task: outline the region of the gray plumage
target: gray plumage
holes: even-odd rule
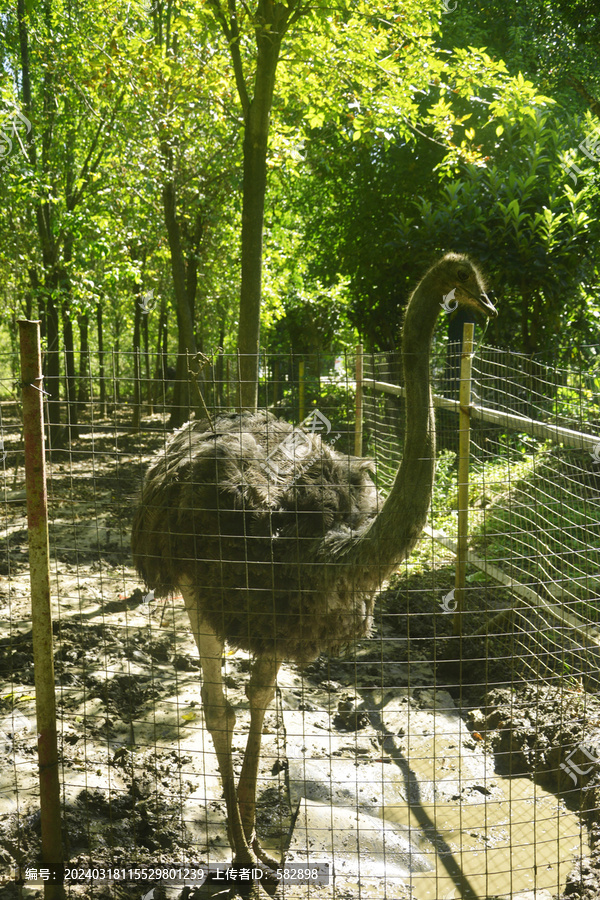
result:
[[[313,433],[290,443],[301,444],[294,460],[288,446],[294,427],[264,412],[218,416],[212,430],[207,420],[183,425],[148,472],[133,526],[132,547],[136,569],[158,598],[174,592],[183,573],[196,585],[203,618],[222,640],[258,655],[268,651],[300,663],[369,634],[375,593],[398,564],[413,550],[425,523],[433,484],[435,448],[433,414],[429,383],[429,354],[433,327],[441,311],[443,297],[453,290],[457,301],[481,309],[482,277],[467,257],[449,253],[427,273],[409,301],[403,335],[407,420],[404,460],[385,504],[373,485],[373,462],[341,455]]]
[[[374,603],[372,586],[341,562],[331,559],[329,548],[358,538],[376,514],[381,502],[371,477],[373,461],[345,456],[323,442],[319,434],[299,430],[265,412],[218,416],[212,430],[207,421],[186,424],[177,432],[148,473],[133,528],[133,554],[137,570],[158,598],[175,592],[182,573],[197,586],[204,618],[222,640],[257,655],[266,652],[301,663],[326,650],[331,651],[369,633]]]
[[[189,423],[176,433],[148,471],[133,526],[132,547],[136,569],[157,597],[181,590],[202,662],[204,715],[215,746],[227,806],[229,835],[237,865],[252,866],[258,860],[273,871],[279,863],[262,849],[255,833],[256,789],[264,714],[274,696],[278,669],[283,659],[304,662],[369,634],[376,591],[414,547],[426,522],[434,477],[435,434],[430,382],[430,346],[436,320],[450,298],[492,316],[497,313],[485,295],[481,275],[466,256],[449,253],[428,271],[408,302],[402,341],[406,394],[406,425],[403,460],[385,502],[372,483],[372,461],[344,456],[323,442],[318,434],[306,434],[265,412],[218,416],[213,427],[206,421]],[[224,643],[246,649],[255,656],[247,691],[250,704],[250,728],[239,782],[235,777],[232,753],[235,713],[223,689],[221,661]]]

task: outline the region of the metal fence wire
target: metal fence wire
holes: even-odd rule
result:
[[[258,715],[262,744],[257,772],[256,834],[281,873],[278,883],[261,880],[260,896],[296,898],[455,900],[459,898],[586,898],[596,896],[600,870],[600,705],[598,701],[600,498],[599,376],[580,367],[563,368],[483,345],[473,358],[468,554],[459,633],[455,633],[459,349],[440,344],[433,355],[433,389],[436,399],[437,470],[426,528],[413,552],[384,583],[375,600],[372,632],[364,636],[362,620],[322,640],[333,648],[306,662],[282,661],[272,702],[265,665],[250,683],[257,648],[225,651],[203,670],[181,589],[187,556],[219,566],[217,581],[201,585],[214,604],[230,607],[249,585],[256,593],[264,540],[314,541],[314,520],[302,504],[307,446],[323,441],[344,456],[356,452],[356,392],[362,398],[362,448],[374,471],[347,464],[348,481],[326,497],[324,467],[311,476],[329,509],[372,480],[384,498],[388,493],[404,449],[402,379],[398,358],[389,354],[364,354],[357,384],[355,356],[262,356],[258,407],[291,424],[283,451],[261,459],[262,475],[250,466],[242,483],[223,483],[221,490],[264,510],[237,545],[218,490],[209,503],[220,532],[195,536],[193,499],[182,503],[174,474],[171,493],[150,529],[164,537],[149,550],[150,568],[177,582],[172,592],[145,584],[133,567],[130,536],[147,468],[172,454],[174,370],[158,372],[128,354],[89,355],[89,371],[66,400],[44,401],[54,425],[46,434],[54,662],[58,719],[60,800],[68,898],[200,898],[247,892],[254,878],[246,859],[232,862],[231,796],[227,807],[221,754],[230,734],[233,771],[248,826],[248,763],[241,771],[247,738],[256,739]],[[2,499],[0,586],[0,898],[40,897],[48,891],[41,842],[23,434],[17,364],[7,353],[0,360]],[[237,357],[219,353],[199,368],[182,395],[196,417],[211,416],[204,435],[227,432],[238,399]],[[250,623],[239,600],[237,628],[255,633],[257,619],[264,623],[263,659],[277,642],[278,617],[272,612],[274,552]],[[180,454],[181,481],[199,450],[184,428]],[[290,584],[313,584],[310,565],[287,559]],[[214,684],[219,680],[236,719],[216,720]],[[192,485],[205,498],[210,485],[206,468],[193,469]],[[250,439],[238,423],[230,434],[238,453]],[[312,612],[309,601],[296,615],[299,635]],[[337,562],[332,554],[318,570],[327,578]],[[282,491],[294,500],[277,520]],[[277,439],[277,425],[270,424],[264,440]],[[269,868],[259,855],[256,869]]]

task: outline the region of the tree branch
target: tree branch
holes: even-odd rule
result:
[[[107,123],[106,120],[102,120],[99,124],[91,144],[86,158],[83,163],[78,180],[81,181],[81,185],[75,193],[71,195],[71,201],[68,205],[69,211],[72,211],[80,201],[86,188],[87,180],[90,174],[96,171],[105,152],[105,147],[101,148],[95,160],[91,162],[93,156],[97,147],[102,133],[106,125],[111,130],[125,93],[126,92],[122,91],[113,108],[111,116]]]
[[[250,106],[250,102],[246,86],[240,47],[240,36],[236,5],[236,0],[228,0],[229,21],[219,0],[209,0],[209,4],[227,39],[234,69],[234,75],[244,117],[245,120]]]

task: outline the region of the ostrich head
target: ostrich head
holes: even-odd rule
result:
[[[426,361],[429,357],[429,347],[436,321],[443,310],[447,313],[453,312],[459,306],[468,307],[488,317],[495,317],[498,313],[485,292],[485,280],[475,264],[466,255],[455,253],[448,253],[432,266],[425,275],[411,296],[406,311],[403,330],[402,345],[406,363],[410,356],[414,358],[417,353]],[[428,379],[428,372],[422,376]]]
[[[497,311],[486,294],[484,278],[472,261],[466,255],[454,253],[447,253],[427,274],[434,273],[438,282],[438,288],[444,298],[449,297],[462,306],[469,307],[480,313],[484,313],[488,317],[497,317]]]

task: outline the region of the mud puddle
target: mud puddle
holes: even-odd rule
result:
[[[299,814],[290,847],[292,860],[333,861],[336,881],[329,889],[352,891],[358,881],[369,900],[388,897],[433,900],[461,898],[516,897],[529,891],[548,891],[548,899],[564,890],[574,859],[588,854],[587,830],[561,800],[526,777],[507,778],[497,772],[494,755],[484,742],[473,737],[447,691],[405,689],[380,694],[375,690],[361,708],[364,717],[359,731],[343,737],[325,727],[332,697],[315,691],[310,696],[315,705],[311,711],[284,711],[292,799],[299,803]],[[298,887],[290,897],[307,896]]]

